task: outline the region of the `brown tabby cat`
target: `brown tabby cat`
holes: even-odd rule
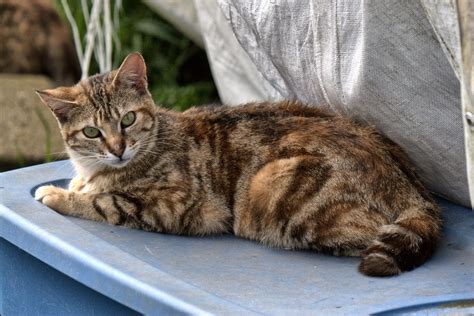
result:
[[[48,105],[58,119],[69,155],[78,173],[67,190],[49,185],[38,188],[35,198],[60,213],[144,230],[177,234],[201,235],[232,232],[237,236],[259,241],[267,245],[293,249],[311,249],[331,252],[337,255],[363,256],[359,271],[372,276],[388,276],[412,269],[420,265],[432,255],[440,235],[440,211],[418,179],[406,156],[398,146],[378,134],[373,128],[361,126],[321,108],[307,107],[296,102],[256,103],[235,107],[199,107],[180,113],[156,107],[147,89],[146,66],[140,54],[134,53],[126,58],[119,70],[91,77],[73,86],[38,92],[44,103]]]
[[[78,60],[70,35],[68,28],[62,21],[54,7],[51,0],[0,0],[0,73],[26,73],[45,74],[61,84],[72,84],[80,78],[80,68]]]

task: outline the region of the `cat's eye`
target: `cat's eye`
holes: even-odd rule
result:
[[[100,136],[101,134],[99,130],[99,129],[92,127],[86,126],[88,127],[83,128],[83,132],[86,137],[91,138],[95,138]]]
[[[131,111],[129,112],[123,116],[122,121],[121,119],[121,124],[122,128],[125,128],[131,125],[135,122],[136,117],[135,112]]]

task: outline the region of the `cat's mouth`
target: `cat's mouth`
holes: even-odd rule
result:
[[[126,148],[122,156],[120,157],[109,153],[105,162],[108,165],[114,168],[121,168],[127,165],[132,159],[134,157],[135,153],[134,151],[129,149],[130,148]]]
[[[131,158],[118,158],[111,161],[107,161],[107,164],[112,167],[117,168],[121,168],[128,164],[130,162]]]

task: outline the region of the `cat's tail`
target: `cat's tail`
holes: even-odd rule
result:
[[[359,266],[359,271],[370,276],[389,276],[396,275],[402,272],[411,270],[419,266],[432,256],[441,233],[441,222],[438,208],[433,204],[425,209],[419,209],[411,208],[402,212],[396,221],[392,224],[382,226],[379,230],[377,238],[363,253],[362,260]]]

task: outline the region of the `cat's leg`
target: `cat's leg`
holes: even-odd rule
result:
[[[266,165],[255,175],[250,184],[248,196],[248,204],[236,218],[234,229],[237,235],[260,241],[268,245],[293,249],[313,249],[327,251],[337,255],[359,255],[377,235],[378,227],[386,223],[385,217],[377,212],[369,212],[362,202],[334,190],[337,181],[336,176],[340,176],[324,158],[313,156],[299,156],[293,158],[277,160]]]
[[[163,232],[178,234],[201,235],[226,232],[229,230],[230,214],[224,210],[209,204],[206,200],[192,199],[183,199],[184,194],[173,191],[158,191],[148,190],[144,198],[140,199],[130,194],[117,192],[92,194],[68,191],[64,189],[49,185],[38,188],[35,194],[35,198],[51,208],[62,214],[92,220],[106,222],[116,225],[120,225],[152,231]]]
[[[137,206],[137,201],[133,201],[122,196],[107,193],[93,194],[81,193],[67,190],[51,185],[47,185],[37,189],[35,193],[35,199],[40,201],[44,204],[56,211],[62,214],[96,221],[107,222],[116,225],[124,225],[136,228],[141,228],[140,221],[136,218]]]

